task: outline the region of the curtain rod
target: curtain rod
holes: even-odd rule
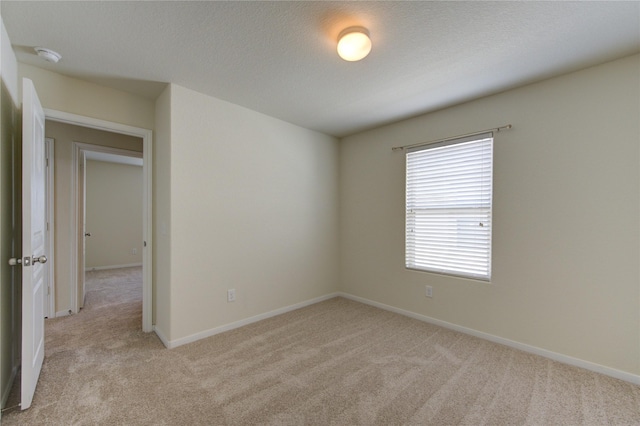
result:
[[[511,129],[513,125],[509,124],[508,125],[471,133],[435,140],[408,145],[402,146],[393,147],[392,150],[393,151],[403,150],[411,148],[416,147],[448,141],[461,138],[474,136],[485,133],[492,132],[499,132],[503,130]]]

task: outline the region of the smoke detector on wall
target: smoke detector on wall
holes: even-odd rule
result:
[[[56,63],[61,59],[61,55],[53,50],[42,47],[35,47],[34,49],[38,55],[39,56],[47,61],[52,63]]]

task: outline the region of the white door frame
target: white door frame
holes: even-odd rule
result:
[[[45,149],[47,166],[46,183],[46,199],[47,221],[46,227],[47,233],[48,261],[45,266],[47,268],[48,280],[48,288],[45,297],[46,302],[45,309],[46,317],[52,318],[56,317],[55,304],[55,237],[54,226],[55,222],[54,207],[55,194],[54,187],[54,175],[54,139],[45,137]]]
[[[143,237],[144,244],[142,248],[143,266],[143,291],[142,328],[143,332],[152,332],[152,248],[153,244],[152,233],[152,130],[140,128],[93,118],[50,109],[44,109],[46,119],[59,122],[142,138],[143,142]],[[71,289],[72,297],[72,311],[77,312],[77,259],[78,244],[75,235],[77,228],[77,208],[72,213],[72,229],[74,233],[71,239],[72,261]],[[77,191],[72,191],[71,196],[75,198]],[[74,174],[77,170],[77,164],[74,164]]]
[[[84,306],[85,289],[84,285],[85,271],[84,245],[85,241],[85,223],[86,189],[85,152],[77,146],[77,142],[72,142],[72,164],[70,200],[71,201],[70,210],[72,212],[71,219],[72,219],[69,238],[71,242],[72,254],[69,258],[71,267],[70,307],[71,313],[78,313]]]
[[[96,152],[143,159],[143,152],[129,150],[85,143],[79,142],[72,142],[72,187],[71,191],[72,227],[70,237],[72,244],[72,250],[75,250],[76,256],[71,256],[71,266],[76,273],[72,274],[70,298],[72,312],[77,313],[84,306],[85,286],[85,265],[77,262],[80,257],[80,253],[83,252],[83,263],[87,262],[84,256],[84,242],[86,229],[84,228],[86,205],[86,195],[80,196],[82,193],[86,194],[86,179],[82,185],[80,185],[82,178],[86,172],[86,167],[85,154],[88,152]],[[82,177],[79,173],[81,163],[85,167]]]

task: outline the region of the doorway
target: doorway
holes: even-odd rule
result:
[[[77,201],[77,286],[71,296],[72,300],[77,299],[77,304],[71,308],[75,311],[83,308],[86,294],[86,273],[88,269],[117,269],[142,265],[143,232],[142,215],[143,181],[142,177],[143,153],[104,146],[72,142],[72,165],[77,172],[75,176],[75,194]],[[107,134],[115,138],[122,135]],[[132,138],[123,138],[125,143]]]
[[[139,128],[58,111],[45,109],[45,116],[48,121],[70,125],[88,129],[94,129],[139,138],[142,142],[142,177],[143,181],[142,220],[142,243],[140,248],[142,256],[143,276],[142,330],[146,332],[152,331],[152,232],[151,182],[152,134],[151,130]],[[58,303],[65,308],[57,311],[56,316],[77,313],[82,305],[83,292],[81,287],[84,275],[84,262],[78,258],[78,254],[81,249],[83,240],[79,238],[81,232],[84,239],[82,211],[79,207],[83,201],[78,195],[78,166],[86,151],[103,149],[85,146],[80,143],[72,148],[70,181],[72,186],[69,198],[66,202],[69,223],[68,244],[63,248],[57,247],[58,256],[63,251],[70,253],[69,262],[61,262],[63,267],[67,269],[69,285],[69,294],[63,298],[63,303]]]

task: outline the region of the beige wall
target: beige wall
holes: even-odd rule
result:
[[[55,294],[55,312],[61,314],[68,311],[71,306],[71,289],[69,285],[71,278],[71,247],[72,227],[72,217],[71,213],[74,209],[71,196],[72,180],[72,152],[73,142],[77,142],[130,150],[138,152],[142,152],[142,140],[139,138],[56,122],[47,120],[45,126],[45,136],[54,139],[55,183]]]
[[[19,267],[10,267],[7,263],[9,258],[20,255],[21,249],[20,233],[14,231],[20,227],[20,198],[14,198],[14,189],[16,190],[15,197],[19,197],[21,189],[21,128],[19,102],[17,98],[17,62],[2,20],[0,19],[0,164],[0,406],[4,408],[19,361],[20,343],[19,331],[20,323],[20,287],[21,276]],[[16,218],[14,229],[14,213]]]
[[[338,145],[335,139],[172,84],[170,92],[171,115],[170,142],[170,222],[167,228],[171,239],[170,328],[161,331],[172,341],[330,293],[337,290],[338,239]],[[231,304],[225,300],[229,288],[236,288],[237,301]]]
[[[170,308],[171,294],[171,236],[169,230],[171,218],[171,86],[169,84],[156,101],[156,115],[155,119],[156,125],[154,137],[153,160],[153,257],[153,322],[158,330],[169,331],[171,322],[171,312]]]
[[[101,161],[88,160],[85,165],[86,175],[86,231],[91,233],[91,237],[86,238],[85,266],[87,270],[98,268],[104,268],[142,264],[143,229],[142,224],[143,178],[141,166],[120,164]]]
[[[63,75],[19,62],[18,72],[20,78],[26,77],[33,81],[41,102],[44,108],[56,110],[147,129],[154,129],[154,102],[138,96]]]
[[[341,144],[341,290],[367,299],[507,339],[634,374],[640,374],[640,282],[639,278],[640,198],[639,164],[640,128],[640,59],[637,55],[345,138]],[[491,284],[404,269],[404,153],[391,151],[392,146],[411,144],[508,124],[513,124],[513,129],[496,135],[494,150],[493,271]],[[424,298],[425,285],[433,286],[433,299]]]

